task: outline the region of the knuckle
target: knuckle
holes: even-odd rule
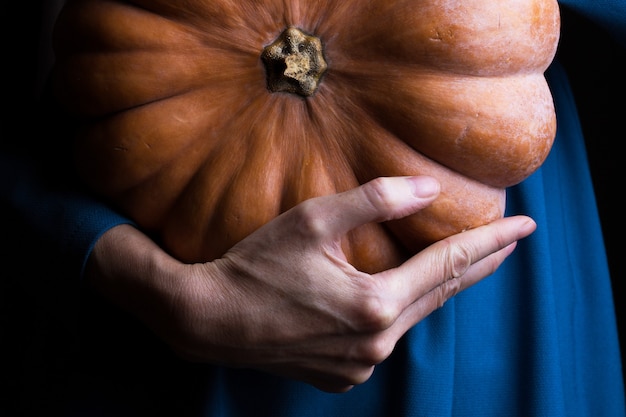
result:
[[[371,339],[363,348],[362,356],[362,360],[366,363],[373,365],[380,364],[390,356],[396,344],[383,335],[382,333]]]
[[[444,261],[443,263],[445,270],[446,276],[450,278],[457,278],[463,275],[473,263],[474,257],[472,248],[466,245],[454,244],[447,239],[442,242],[443,246],[443,257]]]
[[[459,293],[461,289],[461,282],[458,278],[453,278],[448,280],[434,290],[435,292],[434,296],[435,296],[436,309],[443,307],[445,302]]]
[[[327,225],[325,220],[320,216],[315,203],[313,200],[307,200],[300,204],[294,208],[297,220],[295,230],[299,235],[315,239],[323,237],[327,232]]]
[[[362,384],[366,382],[370,378],[374,371],[374,365],[367,365],[365,366],[353,366],[347,371],[344,374],[337,376],[336,386],[340,387],[349,387]]]
[[[366,184],[363,188],[367,200],[377,211],[386,213],[390,211],[391,208],[395,206],[396,199],[392,190],[388,185],[388,181],[384,178],[379,177],[372,180]]]
[[[364,331],[381,331],[387,329],[395,322],[397,315],[396,309],[388,303],[376,296],[369,296],[371,297],[366,297],[359,303],[359,307],[357,313],[357,323],[359,323],[359,330]]]
[[[312,377],[305,380],[320,389],[327,392],[340,393],[349,391],[355,386],[366,382],[374,372],[375,366],[371,364],[367,364],[351,362],[342,362],[327,372],[315,372]]]
[[[447,300],[453,297],[461,291],[462,287],[462,280],[460,279],[468,270],[476,257],[473,249],[470,245],[455,243],[448,238],[439,242],[440,248],[441,260],[440,264],[443,269],[440,276],[444,279],[440,284],[433,289],[431,294],[433,306],[436,309],[441,308]]]

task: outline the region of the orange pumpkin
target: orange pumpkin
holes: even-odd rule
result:
[[[525,179],[543,163],[553,143],[556,126],[552,97],[543,74],[556,52],[560,20],[556,0],[511,0],[500,2],[485,0],[254,0],[70,0],[60,15],[55,32],[56,66],[54,80],[57,96],[77,118],[75,147],[77,170],[86,183],[159,239],[165,248],[184,262],[207,261],[219,257],[238,241],[289,208],[309,198],[344,191],[379,176],[432,175],[440,181],[443,193],[430,208],[404,219],[356,228],[342,243],[349,260],[359,269],[371,272],[390,267],[434,241],[504,216],[505,189]]]

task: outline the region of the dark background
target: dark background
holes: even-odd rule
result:
[[[567,9],[562,9],[562,39],[557,58],[566,66],[579,108],[581,122],[585,135],[611,272],[621,345],[626,346],[625,288],[626,264],[621,258],[624,245],[621,240],[625,234],[623,215],[618,202],[624,195],[624,175],[621,169],[625,164],[621,151],[626,134],[622,123],[626,122],[626,53],[605,34],[604,30]],[[19,365],[24,357],[30,357],[28,351],[37,340],[33,328],[44,324],[49,312],[42,310],[59,289],[54,284],[55,262],[46,257],[46,244],[32,242],[25,231],[15,230],[9,224],[3,226],[1,260],[4,267],[0,284],[0,344],[10,352],[3,355],[0,366],[0,384],[19,387],[21,379],[30,377],[11,370],[13,365]],[[0,146],[11,147],[25,138],[19,132],[33,129],[45,138],[47,126],[33,126],[33,100],[40,93],[41,81],[37,75],[40,64],[39,49],[42,10],[45,0],[10,2],[2,7],[2,98]],[[0,385],[1,405],[20,402],[10,391]],[[27,257],[24,250],[12,251],[7,249],[23,245],[33,248]],[[3,206],[0,218],[5,219]],[[25,367],[31,372],[37,372],[31,367]]]

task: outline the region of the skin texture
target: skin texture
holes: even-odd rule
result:
[[[76,160],[78,171],[87,184],[149,232],[156,234],[169,252],[186,263],[216,260],[242,239],[283,212],[308,199],[343,192],[378,177],[424,175],[435,177],[441,185],[441,196],[420,213],[387,223],[369,223],[349,232],[340,242],[348,260],[360,270],[375,272],[396,266],[424,247],[447,236],[503,217],[506,187],[517,183],[540,167],[551,147],[556,126],[551,95],[543,76],[556,51],[559,29],[558,7],[555,0],[514,0],[495,3],[483,0],[374,1],[340,0],[298,1],[261,1],[71,0],[60,16],[55,34],[56,65],[54,78],[58,96],[77,119]],[[306,97],[268,91],[261,52],[291,25],[321,39],[328,67],[314,95]]]
[[[517,241],[532,233],[536,226],[532,219],[522,216],[500,219],[490,224],[445,239],[416,254],[400,266],[374,274],[360,272],[347,262],[340,243],[343,235],[362,224],[400,218],[424,209],[435,201],[440,191],[440,184],[430,177],[378,178],[348,192],[311,199],[282,214],[237,244],[222,257],[209,263],[184,264],[167,254],[144,234],[128,225],[117,226],[106,233],[97,243],[87,265],[87,277],[98,290],[143,321],[181,356],[195,361],[256,369],[306,382],[324,391],[343,392],[367,380],[377,365],[388,357],[404,333],[454,295],[491,274],[515,248]]]

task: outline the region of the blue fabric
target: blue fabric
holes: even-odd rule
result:
[[[0,177],[12,180],[0,182],[0,202],[3,207],[10,207],[12,211],[16,212],[30,229],[37,231],[34,236],[51,246],[59,257],[65,258],[69,271],[77,276],[82,276],[87,258],[98,238],[113,226],[132,222],[96,200],[79,191],[70,184],[63,186],[53,181],[48,181],[51,175],[34,166],[34,162],[0,152]]]

